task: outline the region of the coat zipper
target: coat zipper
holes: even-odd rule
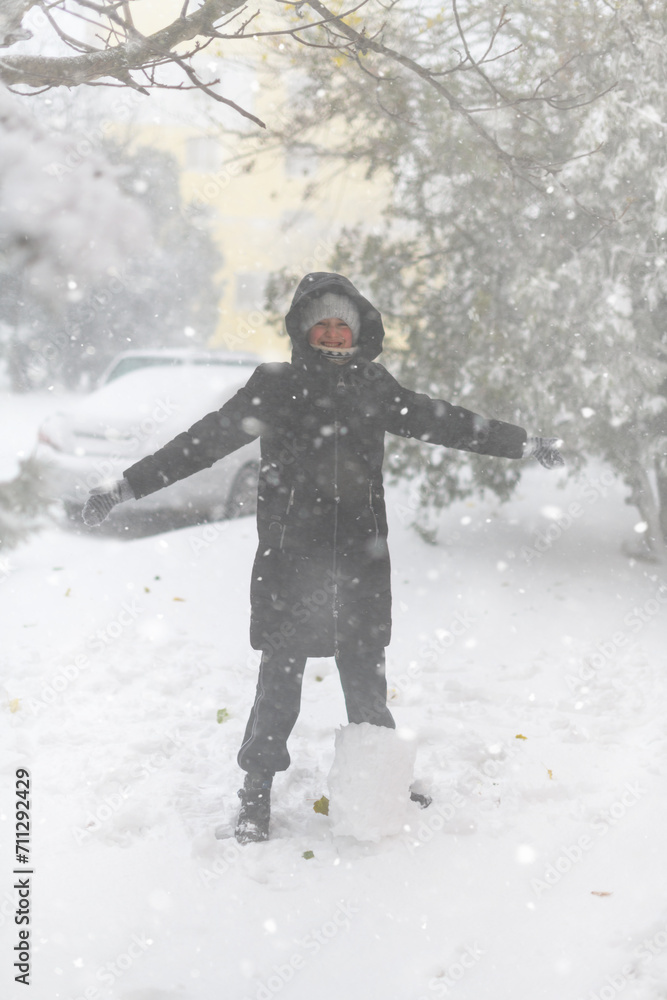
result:
[[[334,422],[334,471],[333,475],[334,503],[333,562],[332,566],[333,576],[333,612],[334,634],[334,649],[336,657],[339,652],[339,639],[338,630],[339,608],[338,581],[337,545],[338,514],[340,499],[338,477],[338,463],[339,457],[338,452],[340,423],[337,418]],[[337,392],[342,393],[347,388],[341,371],[336,386]]]
[[[292,485],[290,492],[288,502],[285,513],[285,522],[282,528],[279,547],[281,551],[283,548],[284,539],[287,526],[287,522],[290,510],[292,506],[295,491],[295,487]]]
[[[340,500],[338,482],[338,438],[340,425],[338,419],[334,423],[334,477],[333,481],[334,493],[334,520],[333,543],[333,563],[332,567],[333,575],[333,611],[334,633],[334,645],[335,655],[338,655],[339,650],[338,629],[338,618],[339,614],[338,597],[337,552],[337,544],[338,512]]]

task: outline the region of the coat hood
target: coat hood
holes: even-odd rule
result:
[[[315,272],[308,274],[301,279],[294,294],[290,308],[285,319],[286,328],[293,344],[293,361],[298,360],[303,361],[308,358],[306,336],[301,329],[300,317],[304,302],[312,296],[318,296],[328,291],[344,294],[354,301],[360,316],[360,330],[358,340],[358,356],[370,361],[374,360],[381,352],[384,335],[384,329],[380,313],[355,287],[346,277],[333,272]]]

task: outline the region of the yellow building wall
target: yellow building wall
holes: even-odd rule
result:
[[[344,226],[371,225],[380,218],[389,187],[380,180],[366,181],[362,165],[335,172],[330,179],[331,166],[277,149],[257,152],[252,170],[247,172],[246,140],[235,138],[228,129],[242,130],[245,137],[261,130],[210,99],[207,124],[196,128],[173,123],[176,118],[187,121],[187,95],[175,93],[169,97],[178,112],[155,123],[148,120],[132,126],[136,144],[153,145],[173,153],[182,167],[182,197],[211,211],[212,231],[224,257],[218,328],[210,346],[224,349],[249,351],[275,360],[289,356],[289,341],[268,325],[263,292],[267,277],[273,271],[286,268],[297,276],[312,270],[326,270],[339,233]],[[280,94],[261,81],[260,62],[248,63],[251,41],[230,45],[237,59],[245,58],[241,93],[227,93],[224,76],[221,91],[263,119],[269,127],[279,120]],[[134,21],[141,32],[153,32],[179,13],[182,2],[146,0],[133,6]],[[318,195],[304,202],[305,189],[315,184]],[[219,59],[223,72],[228,64],[214,49],[208,49],[212,59]],[[201,121],[202,97],[197,94],[198,117]]]
[[[283,354],[288,350],[287,341],[268,329],[264,316],[264,286],[269,273],[284,268],[298,276],[314,271],[327,269],[342,226],[372,221],[379,216],[384,199],[348,172],[330,181],[323,196],[312,204],[303,202],[304,180],[285,176],[284,158],[273,156],[252,173],[231,175],[226,167],[217,175],[199,175],[189,171],[184,174],[184,195],[189,200],[210,204],[215,212],[215,233],[225,257],[225,293],[220,305],[220,323],[216,341],[233,349],[252,349]]]

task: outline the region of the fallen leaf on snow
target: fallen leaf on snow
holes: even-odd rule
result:
[[[321,798],[314,803],[313,808],[314,811],[323,815],[328,815],[329,809],[329,801],[326,796],[322,796]]]

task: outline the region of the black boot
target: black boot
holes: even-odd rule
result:
[[[432,797],[426,793],[420,792],[411,787],[410,792],[410,800],[418,804],[420,808],[425,809],[432,803]]]
[[[260,842],[268,839],[269,835],[270,811],[270,795],[273,773],[254,772],[246,774],[243,789],[239,790],[238,794],[242,804],[238,817],[235,830],[236,840],[240,843]]]

